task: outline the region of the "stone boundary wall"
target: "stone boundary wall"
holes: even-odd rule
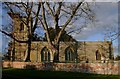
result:
[[[104,74],[113,74],[117,75],[119,74],[120,76],[120,61],[104,63],[48,63],[32,62],[16,62],[4,61],[2,65],[4,67],[20,68],[21,69],[32,69],[43,70],[58,71],[77,72],[89,73]]]

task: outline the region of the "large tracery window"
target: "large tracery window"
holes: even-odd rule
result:
[[[73,61],[74,61],[75,58],[73,50],[69,47],[67,49],[66,47],[65,54],[65,60],[66,62]]]
[[[99,51],[97,49],[96,54],[96,60],[101,60],[101,55]]]
[[[44,47],[41,52],[41,61],[44,62],[49,62],[50,60],[50,54],[49,50],[45,47]]]

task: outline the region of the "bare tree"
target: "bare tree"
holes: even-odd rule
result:
[[[120,35],[120,30],[119,32],[120,27],[119,29],[118,25],[116,21],[113,22],[117,24],[112,24],[108,25],[109,27],[104,28],[105,30],[104,34],[106,39],[113,41],[119,39]]]
[[[13,24],[9,24],[9,28],[12,28],[10,30],[12,31],[8,32],[9,30],[0,29],[1,32],[10,37],[16,41],[20,43],[27,43],[28,45],[28,53],[25,61],[29,61],[30,59],[31,44],[32,39],[34,35],[35,30],[37,27],[39,14],[41,6],[39,2],[39,4],[35,3],[35,4],[33,2],[29,3],[30,2],[22,3],[24,2],[19,3],[15,2],[11,3],[12,2],[4,2],[4,8],[6,8],[6,11],[7,9],[9,15],[14,16],[14,15],[18,15],[18,17],[22,23],[24,23],[25,26],[26,24],[28,31],[28,37],[27,35],[28,39],[29,40],[24,40],[16,39],[18,38],[14,37],[14,33],[12,32],[13,30],[13,26],[14,28]],[[38,5],[37,6],[37,11],[33,13],[32,9],[34,5]],[[25,20],[24,20],[20,17],[24,17],[27,19]],[[7,27],[8,29],[8,26],[3,26],[3,28]]]
[[[42,26],[44,30],[47,39],[48,45],[48,47],[52,52],[54,56],[54,62],[58,62],[59,60],[59,48],[60,38],[62,34],[66,29],[71,28],[75,28],[71,30],[67,33],[72,33],[77,31],[81,31],[82,29],[82,28],[86,27],[86,25],[82,25],[82,23],[84,20],[86,24],[86,21],[93,21],[95,17],[93,16],[95,15],[91,8],[91,6],[87,3],[83,1],[81,2],[72,3],[68,2],[42,2],[36,3],[30,2],[22,3],[24,2],[18,3],[11,3],[6,2],[4,3],[10,12],[14,14],[15,13],[19,13],[21,15],[27,16],[25,17],[27,18],[26,23],[24,20],[20,20],[28,27],[28,40],[26,41],[22,41],[15,38],[14,37],[11,33],[8,33],[2,30],[0,30],[3,33],[9,36],[18,42],[22,42],[28,43],[28,54],[26,60],[30,60],[30,54],[32,38],[35,31],[36,28],[37,30],[37,26]],[[51,27],[53,27],[55,30],[55,36],[54,40],[51,40],[50,37],[50,33],[48,29]],[[78,24],[80,25],[77,25],[76,24],[76,23]],[[74,27],[75,25],[76,25],[76,27]],[[81,20],[83,21],[80,21]]]

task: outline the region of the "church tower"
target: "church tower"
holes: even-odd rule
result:
[[[28,27],[26,25],[26,17],[21,16],[19,15],[21,14],[17,13],[12,14],[14,13],[8,13],[11,18],[12,18],[13,24],[13,31],[12,32],[13,36],[16,40],[13,39],[12,42],[12,48],[13,48],[11,52],[11,60],[14,61],[14,60],[17,61],[23,61],[25,58],[27,46],[27,43],[19,42],[20,41],[27,41],[28,39]]]
[[[12,19],[13,21],[13,34],[14,38],[16,38],[18,40],[23,41],[27,41],[28,39],[28,30],[26,24],[25,26],[26,20],[26,18],[19,15],[21,14],[17,13],[13,13],[15,14],[11,13],[8,13]]]

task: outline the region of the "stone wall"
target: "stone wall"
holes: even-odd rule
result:
[[[9,62],[5,61],[7,62],[3,62],[3,67],[7,67],[18,68],[25,69],[23,68],[30,69],[45,70],[58,71],[77,72],[91,73],[102,74],[113,74],[117,75],[119,74],[120,76],[120,61],[109,62],[103,63],[93,62],[95,63],[46,63],[30,62],[11,62],[7,61]]]
[[[73,62],[77,61],[77,62],[81,61],[85,61],[87,60],[92,61],[96,61],[96,51],[97,53],[97,50],[100,55],[100,59],[101,58],[100,60],[107,60],[111,59],[113,56],[113,52],[112,48],[109,48],[113,46],[108,44],[111,44],[111,42],[103,41],[104,42],[100,41],[101,42],[97,41],[99,42],[77,42],[79,43],[73,42],[60,42],[59,49],[59,61],[62,62],[66,62],[65,59],[65,52],[67,48],[70,48],[74,54],[75,59],[74,60]],[[48,45],[48,43],[46,42],[32,42],[31,46],[31,50],[30,59],[32,62],[41,62],[41,52],[45,46],[48,50],[49,49]],[[15,61],[24,61],[27,55],[27,45],[25,44],[16,43],[15,46]],[[50,50],[49,50],[50,52],[50,61],[53,61],[54,53]],[[11,55],[13,55],[12,53]],[[102,59],[103,58],[105,59]]]

